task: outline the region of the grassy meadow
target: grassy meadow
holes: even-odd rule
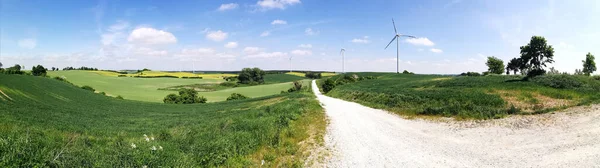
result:
[[[186,79],[174,78],[148,78],[118,77],[106,74],[118,74],[118,73],[103,71],[83,71],[74,70],[70,71],[49,71],[48,76],[64,76],[68,81],[80,86],[88,85],[100,92],[104,92],[109,95],[114,96],[120,95],[126,99],[153,102],[161,102],[165,96],[171,93],[176,93],[176,91],[168,90],[164,90],[160,89],[176,86],[200,84],[217,84],[225,81],[221,78]],[[306,78],[291,75],[279,74],[270,74],[265,76],[265,85],[230,88],[231,89],[222,89],[212,92],[200,92],[199,95],[206,97],[209,102],[213,102],[224,101],[232,93],[239,93],[251,97],[260,97],[278,94],[282,91],[287,91],[292,85],[292,81],[302,80]],[[215,77],[224,74],[205,74]],[[154,71],[146,71],[143,73],[149,73]],[[153,74],[160,75],[158,72]]]
[[[482,119],[497,118],[512,114],[530,114],[541,113],[574,106],[600,102],[600,81],[584,76],[558,75],[548,75],[535,78],[529,81],[522,81],[522,76],[512,76],[498,75],[475,77],[463,77],[432,75],[415,75],[388,73],[355,73],[360,76],[376,76],[377,78],[338,85],[326,95],[357,102],[371,107],[384,109],[406,115],[427,115],[450,116],[461,118],[471,118]],[[334,80],[341,80],[341,74],[330,78]],[[318,81],[321,85],[323,80]]]
[[[94,71],[92,72],[107,76],[111,76],[116,77],[120,75],[124,75],[128,77],[138,76],[145,77],[167,76],[172,76],[180,78],[189,77],[201,77],[204,79],[223,79],[223,77],[236,76],[236,74],[224,74],[220,73],[212,74],[198,74],[187,72],[174,72],[152,71],[145,71],[141,73],[123,74],[107,71]]]
[[[322,137],[325,127],[325,122],[322,110],[318,103],[308,91],[299,93],[288,93],[238,101],[203,104],[184,105],[164,104],[118,99],[91,92],[61,81],[49,78],[20,75],[0,75],[0,119],[0,167],[197,167],[301,167],[311,146],[322,143]]]

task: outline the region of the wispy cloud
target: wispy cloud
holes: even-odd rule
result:
[[[316,35],[320,32],[318,31],[316,31],[311,28],[306,28],[305,30],[305,34],[310,36],[315,35]]]
[[[240,6],[236,3],[230,3],[226,4],[221,4],[219,8],[216,10],[220,11],[224,11],[231,10],[238,8]]]
[[[432,52],[437,53],[443,53],[443,51],[441,49],[433,48],[429,50]]]
[[[283,20],[274,20],[274,21],[270,23],[273,25],[283,25],[287,24],[287,21]]]
[[[312,48],[312,45],[310,44],[301,44],[297,47],[304,48]]]
[[[256,4],[260,10],[264,11],[274,9],[279,9],[284,10],[286,7],[291,6],[298,4],[302,3],[301,2],[300,0],[259,0]]]
[[[206,34],[206,38],[213,41],[219,42],[224,40],[228,37],[228,33],[224,32],[220,30],[216,31],[211,31]]]
[[[369,36],[365,36],[362,38],[356,38],[352,40],[351,41],[351,42],[355,43],[359,43],[366,44],[371,42],[368,40]]]
[[[19,48],[20,47],[26,49],[34,49],[37,45],[37,40],[32,38],[27,38],[29,39],[22,39],[18,41]]]
[[[228,42],[228,43],[224,45],[224,47],[229,48],[237,48],[238,47],[238,43],[236,42]]]
[[[434,43],[427,38],[409,38],[405,40],[407,42],[414,45],[429,46],[433,46],[436,44]]]

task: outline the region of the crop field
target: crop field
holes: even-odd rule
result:
[[[172,76],[181,78],[188,77],[201,77],[204,79],[223,79],[223,77],[236,76],[238,75],[234,74],[224,74],[220,73],[206,74],[197,74],[186,72],[172,72],[152,71],[145,71],[141,73],[127,74],[120,74],[115,72],[105,71],[94,71],[92,72],[107,76],[111,76],[116,77],[120,75],[124,75],[128,77],[139,76],[146,77],[167,76]]]
[[[322,110],[312,94],[305,92],[279,94],[260,98],[229,102],[187,105],[162,104],[118,99],[94,93],[55,79],[22,75],[0,75],[0,142],[0,167],[187,167],[295,167],[302,166],[307,155],[306,151],[313,145],[322,144],[322,137],[325,127],[325,122]],[[309,141],[313,143],[300,143]]]
[[[286,73],[286,74],[298,76],[303,77],[305,77],[305,73],[297,72],[290,72]],[[337,74],[335,73],[325,72],[320,74],[324,77],[334,76]]]
[[[102,71],[49,71],[48,76],[64,76],[68,81],[80,86],[88,85],[100,92],[105,92],[109,95],[114,96],[120,95],[126,99],[153,102],[161,102],[165,96],[171,93],[176,93],[176,91],[168,90],[158,90],[160,89],[175,86],[202,84],[217,84],[225,81],[221,78],[217,79],[203,78],[205,79],[190,79],[168,78],[147,78],[119,77],[107,75],[101,75],[97,73],[111,73],[118,74],[118,73]],[[224,101],[232,93],[239,93],[251,97],[259,97],[277,94],[292,87],[291,81],[306,79],[294,76],[281,74],[265,75],[265,82],[271,84],[224,89],[212,92],[203,92],[198,95],[204,96],[211,102]],[[222,75],[220,74],[206,74],[209,75]]]
[[[338,85],[331,91],[327,95],[351,101],[355,101],[368,106],[384,109],[406,115],[428,115],[451,116],[462,118],[473,118],[482,119],[497,118],[512,114],[530,114],[547,112],[574,106],[600,102],[600,81],[588,77],[564,75],[549,75],[535,78],[529,81],[521,81],[522,76],[498,76],[462,77],[431,75],[413,75],[386,73],[356,73],[360,76],[377,76],[377,78]],[[342,80],[341,76],[333,76],[332,80]],[[319,81],[321,85],[323,80]]]

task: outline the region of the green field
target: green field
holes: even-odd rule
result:
[[[240,101],[186,105],[162,104],[118,99],[90,92],[64,82],[49,78],[20,75],[0,75],[0,102],[0,167],[196,167],[260,167],[261,160],[265,160],[265,167],[284,167],[301,166],[311,143],[299,143],[313,137],[320,143],[325,124],[322,109],[312,95],[308,92],[280,94],[254,99],[249,99]],[[145,133],[149,140],[144,139]]]
[[[497,118],[512,114],[528,114],[541,113],[573,106],[600,102],[600,81],[584,76],[558,75],[548,75],[534,78],[530,81],[521,81],[522,76],[508,76],[502,75],[475,77],[462,77],[431,75],[414,75],[387,73],[356,73],[360,76],[375,76],[379,78],[338,85],[332,90],[327,95],[351,101],[355,101],[368,106],[384,109],[406,115],[426,115],[455,116],[459,118],[476,118],[480,119]],[[333,80],[342,80],[341,76],[333,76]],[[318,82],[322,84],[323,80]]]
[[[225,81],[222,79],[190,79],[168,78],[148,78],[118,77],[105,75],[92,71],[49,71],[48,76],[64,76],[69,81],[79,86],[88,85],[100,92],[105,92],[109,95],[115,96],[120,95],[126,99],[153,102],[161,102],[165,96],[171,93],[176,93],[176,91],[160,90],[158,89],[174,86],[197,84],[217,84]],[[260,85],[227,89],[211,92],[201,92],[198,94],[205,97],[211,102],[224,101],[232,93],[239,93],[251,97],[259,97],[277,94],[292,87],[290,82],[306,78],[290,75],[280,74],[265,75],[265,81],[268,85]]]

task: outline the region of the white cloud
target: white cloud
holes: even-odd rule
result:
[[[279,52],[273,52],[269,53],[265,52],[261,52],[259,53],[245,56],[247,57],[245,58],[271,58],[278,57],[287,56],[287,53]]]
[[[362,44],[370,43],[369,39],[368,41],[369,36],[365,36],[362,38],[356,38],[352,40],[351,41],[351,42],[356,43],[364,43]]]
[[[238,43],[236,42],[228,42],[228,43],[224,45],[224,47],[229,48],[237,48],[238,47]]]
[[[300,56],[311,55],[312,55],[312,51],[308,50],[295,50],[291,51],[291,54]]]
[[[263,37],[269,36],[270,35],[270,31],[265,31],[263,32],[262,32],[260,36]]]
[[[199,48],[195,49],[182,49],[181,52],[176,56],[185,57],[202,56],[206,56],[215,54],[215,50],[211,48]]]
[[[430,46],[434,46],[435,44],[427,38],[409,38],[405,40],[405,41],[414,45]]]
[[[177,40],[173,34],[165,31],[147,27],[142,27],[136,29],[132,31],[127,40],[130,42],[138,44],[156,45],[163,44],[170,44],[175,43],[178,41]]]
[[[240,6],[236,3],[230,3],[226,4],[221,4],[219,8],[216,10],[220,11],[223,11],[235,9],[239,7]]]
[[[164,50],[155,50],[151,48],[144,47],[141,47],[137,48],[133,48],[132,50],[132,54],[139,56],[164,56],[168,55],[168,51]]]
[[[18,43],[19,47],[27,49],[32,49],[36,47],[37,45],[37,40],[32,38],[28,38],[30,39],[22,39],[18,41]]]
[[[302,2],[299,0],[259,0],[257,3],[257,5],[260,9],[264,11],[272,9],[279,9],[283,10],[284,9],[288,6],[291,6],[296,4],[300,4]]]
[[[118,20],[117,23],[114,24],[109,27],[108,30],[110,32],[117,32],[122,31],[129,27],[130,26],[129,22],[121,20]]]
[[[440,49],[433,48],[429,50],[432,52],[437,53],[441,53],[444,52]]]
[[[297,47],[304,48],[312,48],[312,45],[310,44],[301,44]]]
[[[311,28],[306,28],[305,30],[305,34],[310,36],[311,35],[315,35],[319,33],[318,31],[315,31]]]
[[[249,55],[258,53],[259,52],[263,50],[263,49],[256,47],[245,47],[243,51],[244,53]]]
[[[274,20],[274,21],[270,23],[273,25],[282,25],[287,24],[287,21],[283,20]]]
[[[214,41],[218,41],[217,42],[225,40],[228,36],[228,33],[224,32],[220,30],[216,31],[213,31],[209,32],[206,34],[206,38]]]

